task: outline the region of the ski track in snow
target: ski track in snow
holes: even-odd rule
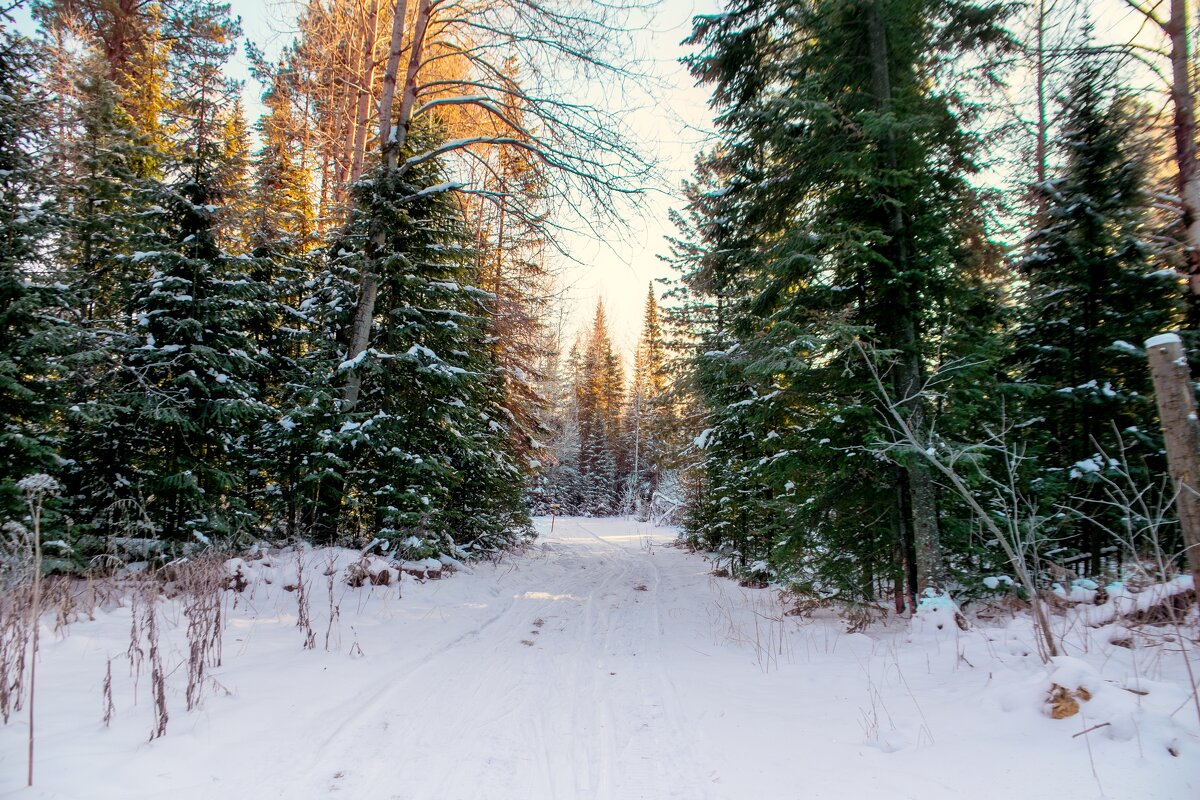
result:
[[[341,611],[328,653],[322,648],[328,609],[319,554],[307,567],[318,649],[301,651],[294,594],[258,584],[237,597],[225,635],[225,661],[212,675],[229,694],[213,689],[194,713],[184,711],[180,677],[186,642],[177,629],[167,645],[171,718],[165,737],[146,743],[151,722],[148,677],[141,676],[136,704],[127,670],[128,608],[114,608],[71,626],[65,637],[47,636],[39,672],[38,779],[33,791],[23,786],[25,729],[20,717],[0,729],[0,797],[100,800],[302,800],[337,797],[382,800],[823,800],[1054,797],[1058,800],[1149,800],[1200,797],[1200,747],[1195,720],[1179,713],[1181,758],[1170,757],[1148,726],[1135,742],[1071,736],[1090,722],[1048,720],[1041,708],[1046,670],[1016,632],[910,632],[902,621],[866,634],[847,634],[839,619],[783,617],[774,594],[710,576],[707,559],[666,546],[676,532],[622,519],[537,520],[541,537],[527,549],[444,580],[355,590],[336,582]],[[100,725],[100,680],[111,657],[118,712],[111,729]],[[1144,656],[1138,672],[1177,682],[1178,666],[1164,654]],[[1144,699],[1169,710],[1186,698],[1174,683],[1162,682]],[[1111,648],[1103,662],[1113,668],[1132,651]],[[277,555],[277,570],[295,563]]]
[[[440,798],[706,798],[706,788],[695,784],[705,765],[663,758],[688,727],[666,675],[659,598],[661,579],[650,539],[630,535],[607,539],[590,532],[587,522],[564,521],[555,533],[543,537],[527,556],[501,570],[494,591],[500,610],[481,625],[396,673],[396,681],[370,698],[346,720],[316,747],[311,767],[272,795],[282,798],[308,797],[333,775],[340,775],[329,788],[353,797]],[[485,743],[482,751],[467,752],[465,742]],[[445,699],[428,705],[411,700],[424,697]],[[458,754],[463,758],[450,769],[443,766]]]

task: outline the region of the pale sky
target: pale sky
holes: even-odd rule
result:
[[[666,86],[654,97],[633,100],[644,107],[631,113],[627,119],[637,138],[662,167],[661,190],[646,194],[644,213],[629,220],[627,230],[613,230],[605,242],[584,236],[572,243],[573,254],[583,265],[566,267],[563,280],[575,305],[573,317],[580,328],[590,324],[597,298],[604,301],[613,339],[630,363],[640,330],[647,286],[653,279],[670,275],[672,269],[659,258],[669,250],[663,236],[676,233],[668,220],[669,209],[683,206],[679,191],[682,182],[692,174],[694,158],[711,124],[706,91],[694,88],[692,79],[678,60],[689,51],[679,43],[690,34],[693,15],[718,11],[718,0],[663,0],[650,29],[639,34],[641,52],[649,54],[644,69],[660,77]],[[663,289],[656,284],[656,295]]]

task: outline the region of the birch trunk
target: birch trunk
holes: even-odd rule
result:
[[[379,131],[381,153],[385,169],[394,169],[396,165],[395,148],[392,139],[394,101],[400,58],[402,53],[407,11],[407,0],[399,0],[395,8],[389,46],[389,54],[383,84],[380,106]]]
[[[433,0],[420,0],[415,23],[409,62],[398,115],[397,128],[393,136],[392,161],[386,164],[388,169],[395,168],[395,157],[405,144],[416,101],[416,86],[417,78],[422,62],[425,39],[433,11]]]
[[[400,0],[395,10],[387,71],[380,108],[381,150],[385,172],[390,172],[397,168],[398,153],[404,145],[412,112],[415,105],[416,80],[421,64],[424,39],[432,12],[432,0],[421,0],[417,13],[411,47],[411,51],[396,128],[391,129],[391,116],[405,24],[406,0]],[[373,269],[374,254],[383,243],[386,233],[381,228],[374,227],[369,238],[348,357],[353,360],[363,353],[368,346],[378,292],[378,278]],[[361,373],[352,367],[348,374],[343,396],[343,411],[349,411],[356,406],[361,390]]]
[[[1155,395],[1167,452],[1170,472],[1176,492],[1175,502],[1185,546],[1185,557],[1196,587],[1200,591],[1200,425],[1197,421],[1197,408],[1185,352],[1178,335],[1168,334],[1149,339],[1145,344],[1154,383]]]

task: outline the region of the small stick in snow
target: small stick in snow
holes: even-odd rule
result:
[[[1078,738],[1078,737],[1096,730],[1110,725],[1110,722],[1103,722],[1086,729],[1075,734],[1074,733],[1072,738]]]

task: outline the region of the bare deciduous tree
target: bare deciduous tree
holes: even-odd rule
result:
[[[456,158],[464,181],[444,186],[505,204],[506,213],[548,227],[542,207],[521,194],[481,183],[467,185],[471,164],[480,167],[473,175],[502,177],[490,155],[500,151],[520,152],[553,173],[558,204],[581,210],[580,219],[614,214],[613,194],[636,194],[649,165],[627,140],[616,115],[586,100],[582,79],[606,74],[615,80],[631,75],[619,47],[629,14],[642,7],[639,0],[625,0],[618,3],[514,0],[478,5],[457,0],[417,0],[408,35],[409,0],[399,0],[393,12],[391,40],[380,102],[379,128],[383,169],[404,171],[431,159]],[[378,278],[368,269],[362,277],[347,359],[351,362],[367,349],[378,291]],[[413,122],[424,115],[438,115],[458,137],[399,162]],[[350,369],[343,397],[343,407],[354,408],[362,385],[359,373]],[[448,60],[464,66],[447,76],[440,66]],[[511,61],[521,65],[522,85],[515,83]],[[404,51],[409,54],[401,83],[400,67]]]

